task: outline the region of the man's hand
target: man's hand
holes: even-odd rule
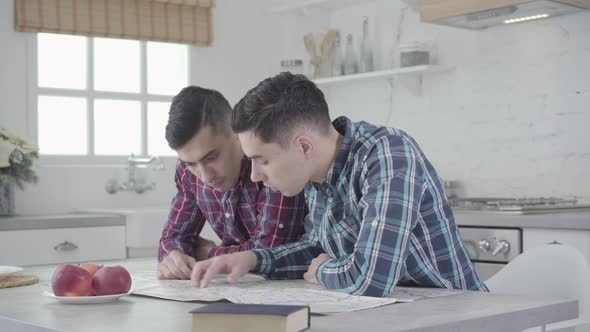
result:
[[[158,279],[190,279],[191,275],[191,271],[196,262],[194,258],[190,256],[186,255],[182,253],[178,250],[173,250],[159,263],[158,268],[157,275]]]
[[[308,282],[312,283],[313,284],[320,284],[316,277],[316,274],[317,270],[321,264],[327,260],[331,259],[329,255],[325,253],[322,253],[312,260],[307,272],[303,275],[304,279]]]
[[[228,282],[234,284],[237,280],[237,278],[247,273],[255,268],[257,262],[256,255],[250,251],[242,252],[217,256],[207,260],[198,262],[194,265],[191,276],[191,280],[194,287],[203,288],[207,287],[214,276],[218,274],[228,274],[227,278]]]
[[[198,261],[203,261],[208,259],[211,248],[215,246],[215,243],[212,241],[202,237],[199,237],[198,248],[197,246],[195,253],[197,262]]]

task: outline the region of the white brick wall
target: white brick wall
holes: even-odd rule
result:
[[[464,182],[463,195],[475,196],[576,196],[583,200],[590,199],[590,12],[582,13],[523,24],[491,28],[483,31],[472,31],[420,23],[417,13],[410,10],[402,11],[403,5],[395,1],[377,1],[377,3],[341,9],[330,14],[331,25],[346,32],[356,32],[356,37],[360,36],[361,15],[368,15],[372,21],[380,67],[384,69],[398,63],[396,38],[404,42],[416,40],[435,44],[438,63],[456,66],[454,71],[423,78],[422,96],[415,95],[406,87],[407,79],[395,78],[392,90],[386,81],[329,88],[326,92],[333,115],[345,115],[382,124],[390,117],[388,124],[406,130],[418,140],[443,178]],[[376,33],[375,26],[383,30]]]

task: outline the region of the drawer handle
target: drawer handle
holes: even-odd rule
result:
[[[546,244],[551,245],[561,245],[563,244],[555,240]]]
[[[54,247],[54,250],[59,252],[72,251],[78,248],[78,246],[68,241],[63,241],[65,242],[60,243]]]

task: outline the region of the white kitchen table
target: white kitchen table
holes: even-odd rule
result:
[[[313,315],[311,319],[311,331],[455,331],[520,331],[527,328],[577,318],[578,314],[578,304],[576,300],[538,298],[469,291],[457,295],[433,298],[407,303],[399,303],[362,311],[324,316]],[[128,296],[112,303],[79,305],[65,304],[43,296],[42,292],[49,289],[49,282],[55,266],[28,267],[24,272],[37,274],[41,280],[38,284],[12,288],[0,289],[0,331],[81,331],[191,331],[192,319],[189,311],[205,304],[201,302],[180,302],[140,296]],[[121,264],[131,272],[153,269],[155,274],[155,259],[134,259],[116,262],[106,262],[107,265]]]

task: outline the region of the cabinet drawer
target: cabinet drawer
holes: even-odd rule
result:
[[[125,226],[110,226],[104,227],[63,228],[57,229],[0,231],[0,265],[27,265],[48,264],[72,262],[82,262],[125,258],[126,253],[125,246]]]
[[[545,229],[524,228],[523,231],[523,248],[524,252],[532,248],[543,245],[556,242],[576,248],[581,252],[590,264],[590,231],[580,230]]]

